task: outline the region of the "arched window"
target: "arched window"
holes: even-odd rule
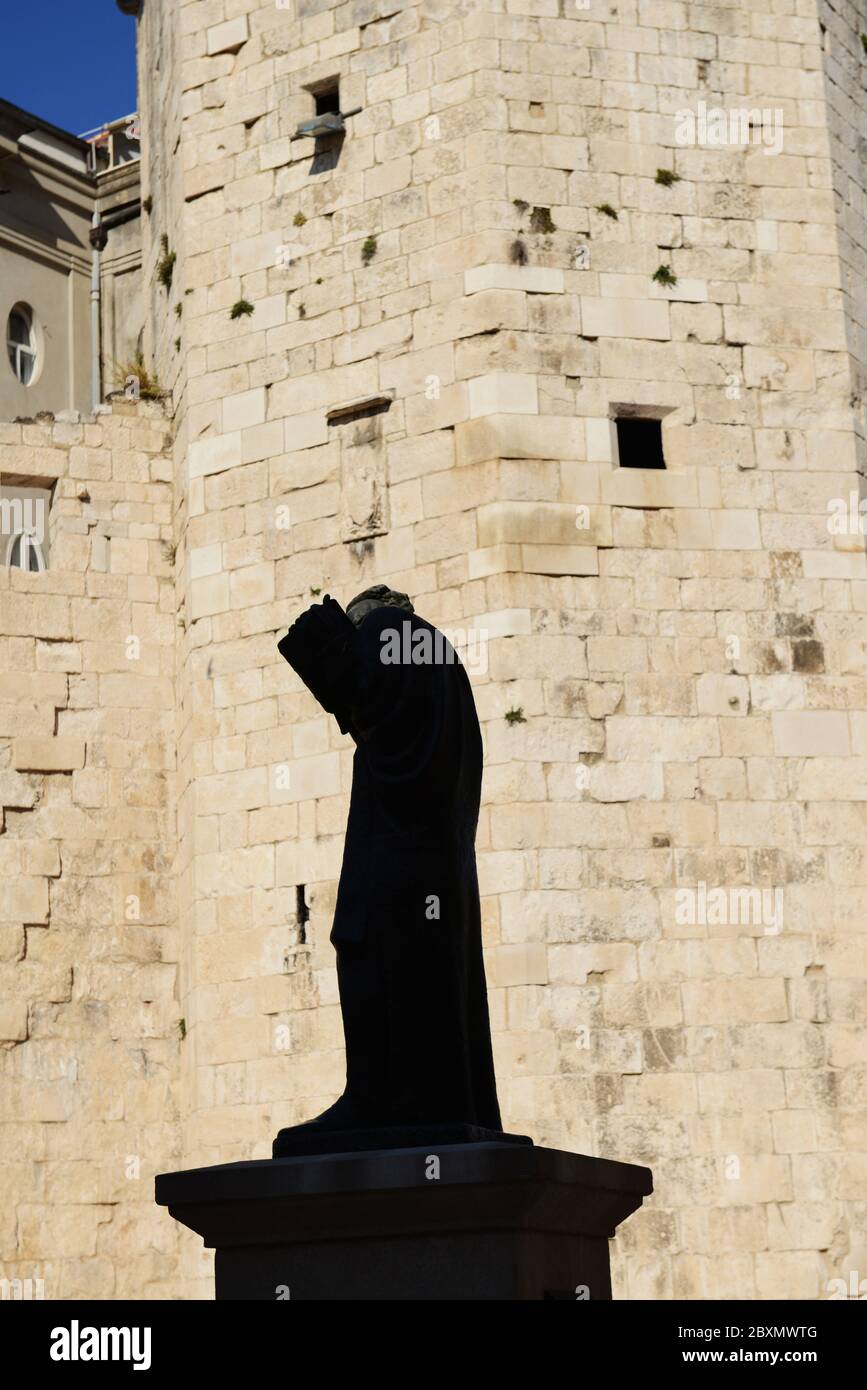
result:
[[[26,531],[14,534],[9,539],[6,548],[5,564],[9,567],[18,567],[33,572],[40,572],[45,570],[46,566],[41,544],[34,535]]]
[[[36,337],[32,313],[28,306],[20,303],[14,306],[9,315],[7,326],[7,348],[11,367],[18,380],[24,385],[30,384],[35,374],[37,359]]]

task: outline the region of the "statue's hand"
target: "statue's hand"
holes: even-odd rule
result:
[[[354,630],[350,621],[341,607],[330,595],[326,594],[321,604],[313,604],[297,619],[290,631],[312,648],[321,646],[342,635],[351,635]]]
[[[298,618],[278,645],[279,652],[293,668],[324,709],[336,716],[343,732],[348,730],[348,709],[355,681],[353,652],[356,630],[338,603],[327,594],[322,603],[313,605]]]

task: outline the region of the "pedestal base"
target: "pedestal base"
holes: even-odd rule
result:
[[[280,1130],[273,1143],[272,1154],[273,1159],[300,1156],[322,1156],[325,1149],[330,1156],[339,1153],[422,1148],[437,1154],[442,1146],[473,1143],[512,1143],[532,1145],[530,1136],[512,1134],[463,1123],[401,1125],[375,1128],[329,1131],[303,1125]]]
[[[235,1300],[466,1300],[611,1299],[608,1239],[652,1190],[652,1174],[647,1168],[516,1143],[485,1142],[287,1158],[236,1163],[157,1176],[156,1201],[215,1248],[216,1298]]]

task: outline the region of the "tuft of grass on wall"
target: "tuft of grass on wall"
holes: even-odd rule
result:
[[[176,253],[170,250],[167,234],[163,233],[160,239],[162,254],[157,264],[156,271],[156,276],[159,282],[168,292],[171,288],[176,257]]]
[[[677,276],[671,269],[669,265],[664,264],[659,266],[652,277],[653,281],[665,286],[673,286],[677,284]]]
[[[112,366],[112,384],[119,390],[124,389],[130,377],[136,378],[138,382],[139,398],[144,399],[155,399],[160,397],[162,393],[155,373],[150,372],[145,363],[142,352],[138,352],[134,357],[120,361],[115,361]]]

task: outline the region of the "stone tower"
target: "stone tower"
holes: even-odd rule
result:
[[[38,1219],[55,1203],[67,1214],[52,1247],[63,1288],[106,1296],[207,1294],[208,1258],[149,1206],[153,1170],[267,1155],[276,1129],[324,1109],[342,1087],[341,1033],[329,929],[345,819],[352,750],[279,658],[275,639],[320,590],[345,599],[379,579],[409,592],[425,618],[464,637],[485,739],[486,784],[478,847],[492,1022],[504,1123],[548,1145],[652,1165],[657,1192],[616,1241],[617,1297],[825,1298],[864,1266],[864,909],[867,904],[867,567],[859,501],[865,464],[864,24],[851,0],[749,0],[742,5],[545,0],[142,0],[138,16],[147,355],[172,406],[118,405],[106,417],[9,443],[58,480],[50,571],[4,578],[22,674],[3,678],[41,710],[48,671],[60,671],[39,751],[12,737],[5,849],[29,854],[38,903],[9,908],[10,953],[3,970],[30,992],[27,1014],[12,1013],[7,1063],[27,1158],[13,1156],[18,1215],[2,1254],[22,1278],[40,1265]],[[345,112],[343,134],[295,137],[305,121]],[[98,1156],[89,1149],[81,1108],[106,1127]],[[139,1155],[139,1178],[124,1177],[124,1156]],[[76,1082],[56,1068],[81,1053]]]

